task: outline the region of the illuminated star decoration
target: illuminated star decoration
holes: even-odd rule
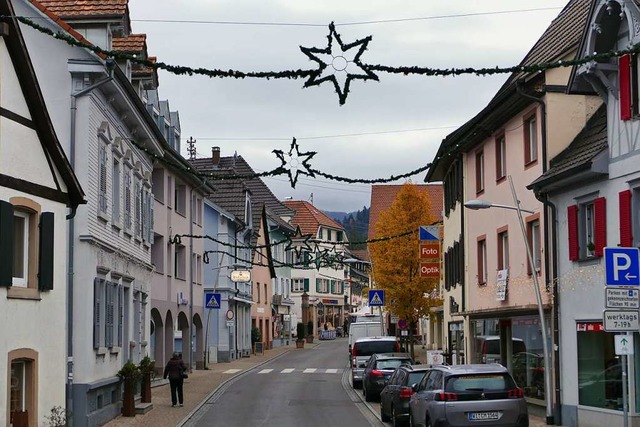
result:
[[[316,152],[306,152],[300,153],[298,145],[295,138],[293,138],[289,152],[285,154],[282,150],[273,150],[272,152],[281,160],[282,164],[278,169],[286,171],[291,183],[292,188],[295,188],[299,175],[303,175],[315,178],[315,175],[308,162],[315,156]],[[302,166],[305,170],[300,170]],[[303,157],[305,157],[303,160],[299,160]]]
[[[296,226],[296,230],[293,236],[289,237],[288,245],[285,248],[285,252],[293,249],[298,259],[300,258],[303,251],[312,252],[313,248],[309,244],[309,239],[313,236],[310,234],[303,235],[301,231],[300,226]]]
[[[303,53],[311,59],[319,64],[318,69],[312,73],[308,80],[305,82],[304,87],[317,86],[327,81],[333,82],[335,89],[339,96],[339,101],[340,105],[344,105],[349,92],[350,84],[351,80],[357,79],[364,80],[372,80],[379,81],[378,76],[364,66],[360,61],[360,57],[367,48],[368,43],[372,40],[371,36],[356,41],[347,45],[343,44],[340,35],[336,33],[333,21],[329,26],[330,31],[328,37],[328,46],[324,49],[313,47],[309,48],[300,46]],[[347,71],[347,67],[352,64],[362,72],[353,74]],[[351,49],[354,54],[350,61],[351,56],[345,56]],[[334,39],[338,43],[339,49],[335,47]]]

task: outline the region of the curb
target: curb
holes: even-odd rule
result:
[[[213,390],[182,420],[175,427],[183,427],[193,419],[194,417],[202,408],[218,391],[224,387],[229,383],[236,380],[241,377],[247,374],[254,369],[263,365],[271,361],[283,356],[291,351],[296,349],[289,349],[264,361],[251,367],[251,368],[239,373],[232,376],[221,383]]]

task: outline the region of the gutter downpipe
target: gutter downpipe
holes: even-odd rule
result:
[[[552,414],[546,413],[546,425],[552,425],[556,424],[554,418],[560,421],[560,403],[559,366],[558,341],[559,337],[558,322],[558,313],[559,297],[556,284],[557,274],[557,255],[555,250],[557,246],[554,238],[554,244],[552,273],[551,282],[549,279],[549,251],[546,249],[544,253],[546,286],[547,292],[552,286],[553,296],[552,306],[553,336],[553,340],[552,344],[554,360],[554,374],[555,406]],[[522,87],[523,79],[516,81],[516,91],[523,97],[539,104],[541,112],[541,144],[542,166],[542,173],[547,172],[547,120],[546,103],[541,99],[527,94],[523,92]],[[539,195],[534,192],[535,197],[551,210],[553,233],[551,239],[556,236],[555,230],[556,208],[546,197],[542,200]],[[550,238],[549,230],[549,220],[546,211],[543,217],[544,241],[546,245]]]
[[[69,220],[68,235],[67,289],[67,383],[65,389],[65,398],[67,410],[72,410],[73,406],[73,330],[74,318],[73,314],[74,296],[74,279],[75,269],[74,260],[75,248],[74,244],[76,207],[65,218]],[[82,96],[87,94],[102,85],[113,80],[113,69],[116,63],[111,59],[107,59],[105,65],[109,76],[75,93],[71,94],[70,119],[70,134],[69,161],[73,170],[75,170],[75,162],[77,99]]]

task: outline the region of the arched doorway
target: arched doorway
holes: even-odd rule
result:
[[[192,369],[191,364],[191,352],[189,348],[189,320],[187,315],[181,310],[178,314],[177,325],[176,348],[181,352],[184,363]],[[178,346],[178,342],[180,343]]]
[[[194,341],[193,345],[194,347],[195,353],[194,357],[196,365],[196,369],[204,369],[204,346],[203,323],[200,314],[196,313],[193,317],[192,326],[195,330],[191,332],[194,337]]]
[[[163,360],[165,364],[171,357],[174,350],[174,322],[172,313],[169,309],[166,315],[166,319],[164,329],[164,343],[165,343],[163,352],[164,356]]]
[[[164,358],[165,337],[164,336],[164,323],[161,314],[156,308],[152,308],[150,315],[150,345],[151,343],[150,354],[155,361],[156,371],[157,374],[167,362]]]

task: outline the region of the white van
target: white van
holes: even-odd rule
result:
[[[351,351],[353,343],[357,340],[361,338],[377,336],[383,336],[382,326],[380,322],[377,322],[358,322],[352,323],[349,327],[349,358],[351,355]]]

